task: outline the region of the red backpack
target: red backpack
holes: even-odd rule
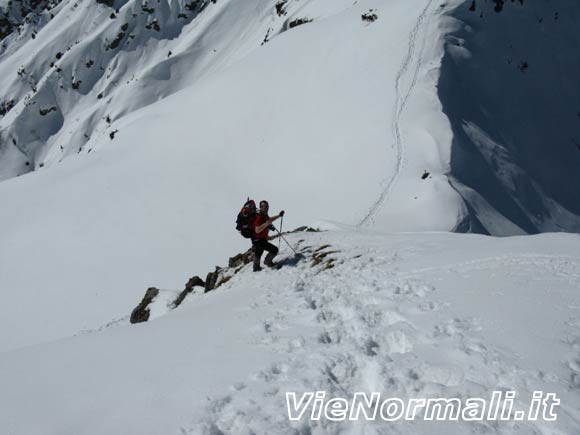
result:
[[[254,235],[254,222],[257,210],[256,205],[254,201],[248,198],[241,210],[238,214],[236,222],[236,229],[240,232],[243,237],[248,238],[252,238]]]

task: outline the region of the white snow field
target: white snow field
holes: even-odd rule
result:
[[[0,435],[146,434],[467,434],[574,434],[580,431],[580,237],[579,180],[580,148],[580,57],[580,7],[575,1],[517,1],[275,0],[114,1],[64,0],[33,14],[4,39],[0,51],[0,416]],[[403,397],[485,397],[495,389],[518,391],[519,406],[536,390],[557,393],[561,401],[556,422],[507,422],[291,423],[286,416],[285,392],[321,389],[342,397],[359,389]],[[284,230],[307,224],[330,231],[288,235],[289,241],[307,254],[307,262],[254,274],[247,268],[210,294],[191,294],[181,307],[168,313],[158,298],[151,323],[129,325],[128,316],[150,285],[178,293],[190,277],[207,273],[250,245],[235,230],[235,216],[247,196],[270,201],[272,214],[285,208]],[[310,250],[328,244],[335,262],[311,266]],[[513,237],[498,238],[452,232],[472,232]]]
[[[253,274],[249,264],[228,282],[209,294],[193,293],[175,311],[144,324],[115,327],[5,353],[0,360],[0,424],[4,433],[33,435],[136,434],[472,434],[575,434],[580,426],[579,358],[580,334],[580,235],[549,234],[498,239],[484,236],[431,233],[390,235],[345,229],[318,233],[297,233],[287,239],[307,257],[296,265]],[[512,390],[518,393],[513,410],[526,409],[533,390],[556,393],[560,401],[557,421],[463,422],[404,421],[348,422],[310,421],[290,422],[287,417],[285,391],[303,392],[325,390],[330,397],[347,397],[355,392],[380,392],[386,397],[480,397],[488,399],[494,390]],[[314,267],[309,252],[326,245],[319,253],[330,253]],[[335,267],[327,268],[329,259]]]
[[[287,209],[286,229],[325,218],[352,224],[363,223],[388,230],[449,230],[462,220],[462,201],[443,175],[446,158],[439,157],[438,145],[426,128],[447,125],[436,99],[436,71],[442,38],[426,38],[427,27],[422,27],[417,38],[425,43],[424,65],[431,67],[431,76],[415,86],[417,92],[423,88],[425,104],[409,105],[422,121],[409,130],[418,140],[404,152],[409,162],[402,168],[402,144],[392,144],[391,124],[393,104],[398,98],[393,83],[408,91],[413,70],[398,79],[402,64],[410,64],[407,41],[422,13],[436,14],[434,4],[369,1],[358,3],[319,21],[291,29],[225,70],[112,124],[116,137],[93,135],[86,145],[93,152],[69,157],[60,164],[0,183],[0,195],[5,213],[1,213],[0,289],[10,294],[12,308],[0,318],[0,349],[8,349],[70,335],[127,316],[127,311],[151,284],[180,288],[192,273],[203,273],[248,245],[235,231],[235,215],[248,195],[270,199],[273,211]],[[361,20],[361,13],[376,8],[379,19],[369,24]],[[13,334],[25,316],[38,327],[25,328],[18,334]],[[429,180],[420,179],[426,165],[434,169]],[[382,194],[396,183],[399,187],[390,198]],[[306,6],[298,16],[318,16]]]

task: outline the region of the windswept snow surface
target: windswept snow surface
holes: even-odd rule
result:
[[[312,267],[309,259],[281,269],[253,273],[249,264],[223,286],[208,294],[192,293],[179,308],[146,324],[108,328],[102,331],[4,353],[0,359],[0,422],[3,432],[13,435],[164,434],[287,434],[303,433],[428,434],[572,434],[578,431],[580,322],[580,236],[553,234],[497,239],[483,236],[436,233],[388,235],[348,230],[289,235],[289,242],[307,254],[327,244],[325,261],[333,258],[334,268],[326,268],[326,261]],[[516,390],[515,409],[525,409],[534,390],[556,393],[561,401],[556,422],[373,422],[287,421],[285,391],[305,392],[324,389],[330,397],[348,397],[355,392],[380,392],[384,398],[475,397],[489,398],[493,390]]]

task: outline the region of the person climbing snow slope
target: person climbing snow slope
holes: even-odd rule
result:
[[[264,264],[269,267],[275,267],[273,260],[278,253],[278,248],[267,240],[269,240],[269,230],[274,229],[273,222],[284,215],[284,211],[281,211],[278,215],[271,217],[268,216],[269,204],[265,199],[259,202],[259,209],[254,220],[254,234],[252,238],[254,257],[253,269],[255,272],[262,270],[260,264],[262,255],[264,251],[268,252],[264,260]]]

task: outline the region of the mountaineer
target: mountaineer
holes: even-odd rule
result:
[[[284,216],[284,211],[282,211],[277,215],[270,217],[268,216],[269,204],[265,199],[259,202],[259,211],[256,213],[254,221],[254,234],[252,238],[252,242],[254,251],[254,256],[253,271],[261,271],[260,263],[261,257],[264,251],[268,252],[264,260],[264,264],[269,267],[274,267],[273,259],[278,253],[278,248],[267,240],[269,240],[268,232],[275,229],[271,223]]]
[[[262,200],[259,204],[259,210],[256,209],[255,202],[248,198],[237,217],[236,224],[236,228],[244,238],[251,238],[254,252],[254,263],[253,270],[258,271],[262,270],[260,263],[261,257],[264,251],[268,252],[265,259],[264,264],[269,267],[274,267],[273,259],[278,254],[278,248],[272,244],[268,242],[269,238],[268,234],[269,230],[276,230],[272,223],[276,220],[284,216],[284,210],[277,215],[272,217],[268,216],[269,205],[266,200]]]

